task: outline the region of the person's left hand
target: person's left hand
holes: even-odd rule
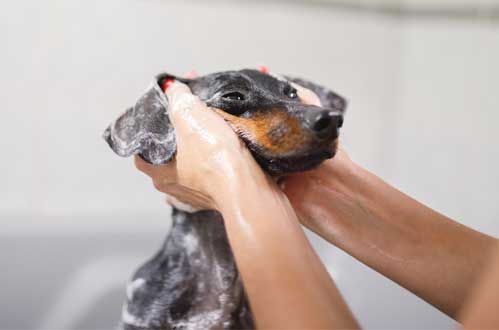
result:
[[[137,168],[151,177],[156,189],[198,209],[217,209],[221,198],[226,194],[226,189],[241,176],[257,178],[265,176],[242,141],[238,137],[230,126],[216,112],[209,108],[196,96],[192,94],[187,86],[179,82],[175,82],[165,91],[169,102],[169,115],[175,130],[177,145],[177,153],[175,159],[169,164],[160,166],[148,164],[138,156],[135,157],[135,163]]]

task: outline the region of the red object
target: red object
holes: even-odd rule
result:
[[[172,84],[173,84],[174,80],[175,79],[167,79],[163,81],[162,87],[163,91],[166,91],[168,87]]]
[[[258,71],[262,72],[260,73],[268,74],[269,72],[268,68],[264,66],[260,66],[256,69],[258,69]]]

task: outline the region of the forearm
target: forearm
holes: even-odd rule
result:
[[[462,311],[460,317],[461,320],[465,329],[499,329],[499,315],[497,311],[499,304],[499,283],[497,279],[499,278],[499,244],[497,244],[495,250],[494,257],[490,259],[489,265],[483,274],[479,283],[474,289]]]
[[[349,328],[357,327],[356,323],[329,275],[310,245],[296,216],[285,196],[271,185],[265,177],[238,176],[249,178],[241,183],[236,179],[228,185],[232,188],[224,192],[219,208],[223,214],[229,240],[251,304],[258,327],[265,328]]]
[[[308,227],[359,260],[388,277],[451,316],[455,316],[487,261],[488,254],[494,243],[494,239],[459,224],[421,204],[395,189],[367,171],[355,165],[345,158],[327,163],[321,171],[326,171],[320,174],[321,182],[309,188],[304,196],[300,215],[308,215],[303,220]]]

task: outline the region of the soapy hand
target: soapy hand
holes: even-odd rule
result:
[[[135,164],[138,169],[150,176],[156,189],[166,194],[168,204],[174,204],[178,207],[192,208],[196,210],[207,209],[217,209],[217,197],[224,193],[226,186],[239,175],[247,175],[249,179],[265,176],[244,144],[225,121],[196,96],[192,94],[187,86],[179,82],[175,82],[166,89],[166,94],[169,101],[169,115],[175,130],[177,145],[177,154],[174,161],[166,165],[152,165],[135,155]],[[297,89],[298,96],[303,103],[320,106],[320,100],[315,93],[294,83],[291,84]],[[188,76],[194,77],[196,73],[189,73]]]
[[[169,164],[161,166],[148,164],[138,156],[135,157],[135,163],[137,168],[151,177],[156,189],[169,195],[167,201],[172,202],[172,197],[183,203],[191,205],[196,209],[217,209],[217,198],[224,193],[224,189],[236,175],[249,172],[253,175],[262,176],[261,170],[244,144],[225,121],[196,96],[192,94],[187,86],[179,82],[175,82],[166,89],[166,94],[169,101],[169,115],[175,130],[177,145],[177,153],[174,161]]]
[[[315,215],[315,203],[318,199],[318,192],[322,187],[324,181],[330,182],[333,187],[342,184],[341,179],[336,172],[343,172],[352,166],[352,162],[347,153],[343,150],[339,143],[335,158],[324,161],[321,165],[314,169],[304,172],[294,173],[287,177],[281,186],[284,193],[293,207],[299,218],[301,223],[310,229],[320,232],[318,228],[324,225],[324,222]],[[303,103],[312,105],[321,106],[321,102],[318,96],[314,92],[295,83],[291,85],[296,89],[299,98]],[[333,216],[328,220],[331,222],[335,220]]]

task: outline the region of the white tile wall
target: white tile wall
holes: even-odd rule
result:
[[[108,233],[111,240],[123,214],[166,214],[161,197],[146,178],[135,170],[130,159],[120,159],[111,152],[100,137],[107,124],[138,97],[155,73],[165,70],[178,74],[193,69],[204,72],[266,64],[272,71],[301,75],[331,87],[348,98],[350,103],[344,130],[344,143],[353,158],[408,193],[466,224],[495,235],[499,234],[498,174],[499,162],[496,123],[499,118],[499,63],[499,45],[497,25],[480,25],[476,23],[413,21],[407,22],[386,18],[325,10],[321,7],[284,4],[154,0],[52,1],[4,2],[0,3],[0,87],[3,104],[0,123],[0,146],[4,152],[0,162],[0,221],[5,229],[4,234],[30,244],[26,237],[56,231],[62,236],[73,227],[66,224],[73,219],[78,222],[74,230],[90,237],[92,232]],[[404,290],[318,239],[312,239],[363,326],[371,328],[451,328],[454,323]],[[144,220],[146,231],[141,227],[143,242],[157,235],[156,230],[164,230],[162,222]],[[22,304],[34,304],[24,280],[17,293]],[[137,236],[134,225],[128,225],[120,230]],[[17,318],[4,323],[15,328]],[[50,270],[57,273],[57,261]],[[67,245],[61,240],[61,250]]]

